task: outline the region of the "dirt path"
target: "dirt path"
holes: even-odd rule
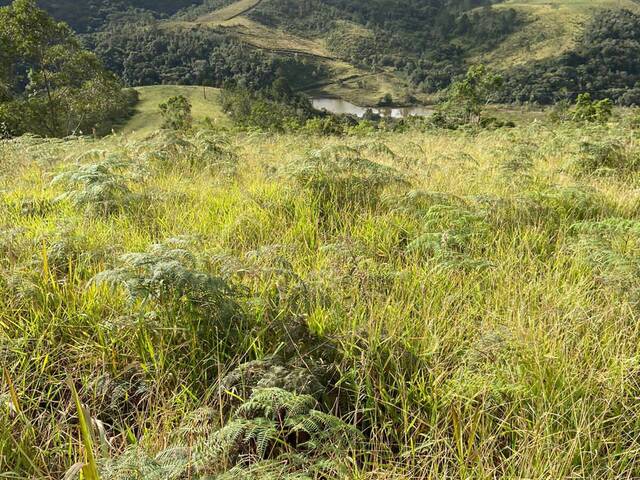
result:
[[[264,0],[239,0],[239,1],[205,15],[196,20],[197,23],[205,23],[214,22],[220,24],[234,19],[244,15],[259,6]]]
[[[256,8],[264,1],[262,0],[256,0],[255,3],[242,11],[233,15],[230,17],[225,19],[224,21],[227,21],[232,20],[247,13]]]

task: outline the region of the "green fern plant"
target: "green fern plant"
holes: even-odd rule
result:
[[[500,164],[501,175],[508,183],[520,186],[526,184],[532,180],[531,170],[533,169],[536,150],[534,145],[527,143],[521,143],[512,148],[503,150],[502,155],[503,159]]]
[[[326,206],[331,205],[343,208],[375,204],[378,200],[381,193],[387,188],[395,186],[403,186],[408,184],[407,179],[393,168],[379,164],[362,157],[358,149],[344,146],[329,147],[311,152],[303,158],[295,161],[284,168],[281,173],[287,178],[292,179],[300,186],[311,191],[320,204]]]
[[[588,141],[581,142],[568,167],[569,172],[577,176],[596,175],[614,175],[620,173],[627,173],[635,171],[640,167],[640,156],[635,152],[630,151],[627,145],[621,141],[616,139],[607,139],[599,141]]]
[[[345,475],[345,467],[351,462],[349,453],[363,441],[363,435],[354,427],[345,423],[337,417],[316,410],[318,404],[313,397],[302,395],[276,388],[257,389],[247,401],[236,409],[230,420],[224,427],[199,437],[192,448],[182,445],[174,445],[153,457],[138,449],[131,449],[115,459],[103,460],[100,464],[100,476],[106,480],[126,480],[130,479],[153,480],[159,479],[176,480],[189,477],[195,479],[215,478],[219,479],[260,478],[267,479],[338,478]]]
[[[528,217],[531,222],[549,223],[553,222],[558,224],[568,221],[579,221],[600,218],[613,213],[614,205],[600,193],[594,189],[586,187],[569,186],[569,187],[554,186],[541,190],[526,192],[515,199],[519,202],[520,213]]]
[[[67,200],[77,207],[96,214],[107,215],[121,212],[129,208],[139,200],[139,196],[133,193],[128,186],[130,180],[123,172],[128,168],[129,164],[121,160],[118,156],[110,155],[105,155],[100,152],[93,152],[78,159],[90,158],[97,163],[80,164],[54,177],[51,182],[52,186],[61,185],[68,189],[57,197],[56,201]]]
[[[223,279],[197,269],[198,262],[195,256],[185,248],[185,239],[177,238],[151,246],[148,252],[130,253],[120,257],[120,267],[102,272],[94,278],[95,282],[124,287],[131,300],[155,301],[159,303],[175,300],[185,300],[192,304],[203,308],[220,306],[233,297],[235,292]]]
[[[221,347],[232,345],[247,325],[246,320],[236,299],[239,292],[223,279],[204,270],[194,255],[185,247],[189,240],[177,238],[161,244],[152,245],[148,252],[131,253],[123,255],[120,259],[120,266],[100,273],[92,279],[94,283],[123,288],[132,304],[145,310],[154,309],[151,313],[159,313],[162,319],[173,324],[178,320],[193,329],[193,334],[199,337],[198,349],[206,349],[218,344],[221,352],[226,351]]]
[[[102,459],[99,463],[99,471],[101,480],[182,480],[188,472],[190,464],[190,453],[187,447],[175,447],[164,450],[155,456],[150,456],[140,448],[131,448],[114,459]]]
[[[211,173],[219,174],[225,176],[231,176],[235,175],[239,160],[238,154],[227,136],[222,133],[218,133],[207,130],[199,130],[192,134],[181,132],[163,130],[148,139],[136,145],[135,153],[142,161],[165,168],[187,168],[197,170],[207,170]]]
[[[574,235],[574,240],[571,247],[576,254],[590,265],[599,279],[603,282],[614,286],[621,291],[637,296],[638,292],[640,272],[640,221],[621,218],[608,218],[600,221],[590,221],[577,223],[572,226],[571,231]]]
[[[474,210],[468,207],[443,204],[432,206],[425,211],[423,218],[423,233],[406,246],[409,253],[417,253],[432,259],[442,268],[481,269],[491,266],[490,262],[475,256],[474,245],[481,245],[486,246],[489,240],[490,227],[483,212]]]
[[[398,195],[391,195],[385,198],[385,204],[389,207],[392,212],[399,213],[405,215],[410,215],[419,219],[428,216],[431,208],[437,205],[444,205],[464,207],[468,204],[463,198],[452,194],[440,192],[424,190],[411,190]]]
[[[362,434],[354,427],[345,423],[337,417],[316,410],[317,401],[311,396],[297,394],[277,388],[256,389],[249,400],[239,407],[228,424],[213,435],[199,447],[197,465],[207,470],[207,465],[214,466],[222,464],[247,466],[265,461],[272,460],[297,452],[305,455],[307,462],[313,463],[323,457],[327,459],[340,456],[362,440]]]

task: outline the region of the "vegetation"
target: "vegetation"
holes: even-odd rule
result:
[[[63,136],[80,132],[106,132],[114,121],[127,115],[131,106],[136,100],[135,93],[123,91],[119,82],[113,75],[105,70],[95,55],[82,49],[79,42],[65,24],[57,23],[44,12],[36,7],[34,0],[16,0],[11,6],[0,8],[0,45],[2,49],[0,60],[0,124],[5,135],[18,135],[28,132],[51,136]]]
[[[462,125],[480,125],[483,120],[482,115],[483,111],[487,105],[498,93],[503,83],[503,78],[490,72],[482,64],[470,68],[464,78],[452,83],[448,90],[446,99],[432,121],[437,125],[453,128]],[[597,111],[603,110],[598,106]]]
[[[294,93],[284,79],[279,79],[269,88],[258,91],[252,91],[246,88],[230,85],[222,91],[220,99],[223,110],[237,126],[247,128],[255,128],[265,130],[281,131],[298,128],[318,113],[314,110],[310,101],[306,96]]]
[[[80,9],[76,0],[38,0],[38,5],[45,10],[52,14],[58,19],[67,23],[78,32],[83,32],[99,30],[113,15],[132,14],[142,11],[161,16],[175,13],[179,10],[199,2],[192,0],[85,0]],[[10,4],[12,0],[0,0],[0,6]]]
[[[57,23],[30,0],[17,0],[0,12],[0,477],[73,480],[392,479],[586,478],[614,480],[640,478],[640,328],[640,155],[638,110],[613,107],[632,94],[633,59],[622,58],[635,48],[634,13],[605,12],[574,48],[600,47],[557,75],[585,74],[581,92],[552,91],[562,101],[530,123],[523,108],[517,125],[489,117],[489,103],[512,95],[520,80],[478,65],[460,70],[477,50],[457,42],[471,37],[487,45],[511,28],[503,19],[522,21],[507,5],[495,9],[485,1],[406,0],[208,1],[160,22],[174,11],[168,2],[91,2],[72,18],[90,30],[94,20],[101,26],[86,39],[132,84],[175,79],[199,86],[146,86],[129,94],[63,23]],[[398,75],[400,58],[438,62],[441,102],[431,118],[387,118],[369,109],[362,118],[315,110],[301,84],[338,66],[373,76]],[[306,28],[315,53],[258,49],[236,36],[239,27],[297,39]],[[380,106],[412,93],[384,86],[375,95]],[[115,6],[149,8],[105,17]],[[122,117],[139,94],[140,101],[132,118]],[[51,9],[67,9],[65,1],[46,3]],[[317,46],[324,38],[335,59]],[[610,73],[627,71],[618,85]],[[100,136],[112,124],[121,132]]]
[[[166,128],[174,130],[182,130],[190,128],[192,125],[192,118],[191,113],[192,107],[188,99],[182,95],[178,95],[170,98],[159,106],[162,118],[164,119],[163,128]]]
[[[279,77],[285,77],[296,87],[323,79],[325,73],[321,67],[299,59],[275,56],[235,40],[228,35],[204,29],[164,30],[153,17],[128,15],[121,21],[114,21],[89,38],[94,50],[110,69],[122,77],[126,84],[130,86],[169,84],[220,86],[227,82],[237,83],[252,89],[266,88]]]
[[[634,478],[640,474],[635,445],[639,441],[637,397],[637,184],[639,149],[633,124],[614,118],[607,123],[591,122],[523,125],[507,130],[447,130],[371,131],[366,135],[318,136],[307,131],[251,134],[208,128],[196,121],[191,131],[166,131],[145,137],[78,138],[62,142],[25,137],[4,141],[0,150],[1,205],[0,361],[4,367],[0,399],[0,470],[18,478],[71,478],[84,466],[86,479],[94,467],[100,478],[348,478],[565,478]]]
[[[640,15],[628,10],[609,10],[595,15],[587,25],[576,47],[564,53],[559,57],[537,62],[514,70],[506,79],[505,90],[500,100],[511,102],[535,102],[549,104],[565,99],[574,101],[580,93],[589,93],[593,99],[609,98],[623,105],[634,105],[640,103]]]
[[[615,2],[597,0],[585,6],[580,2],[554,0],[549,12],[534,2],[492,2],[488,0],[390,0],[362,1],[312,0],[297,2],[285,0],[265,0],[260,2],[224,0],[161,2],[142,0],[91,0],[85,9],[73,8],[73,2],[52,2],[44,0],[39,3],[60,18],[68,20],[108,68],[119,75],[127,86],[167,84],[222,86],[228,81],[261,90],[283,76],[295,90],[313,89],[363,100],[371,106],[388,91],[399,102],[430,99],[463,75],[471,64],[486,63],[494,70],[501,70],[506,86],[496,100],[503,103],[552,104],[561,100],[574,101],[580,93],[588,93],[596,100],[608,98],[622,105],[638,104],[638,50],[639,12],[631,0]],[[538,52],[533,51],[539,43],[545,46]],[[354,87],[369,94],[355,94]],[[555,34],[558,45],[551,46]],[[517,63],[509,57],[518,54]],[[553,16],[551,25],[543,23]]]

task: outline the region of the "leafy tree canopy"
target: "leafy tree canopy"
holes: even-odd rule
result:
[[[134,99],[129,93],[123,91],[119,82],[114,75],[105,70],[102,64],[94,54],[84,50],[70,28],[66,24],[57,22],[44,11],[38,8],[34,0],[17,0],[9,6],[0,8],[0,123],[5,131],[14,135],[29,132],[50,136],[62,136],[82,131],[104,130],[111,120],[126,113]]]

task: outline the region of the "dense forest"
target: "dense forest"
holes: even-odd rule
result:
[[[492,2],[485,0],[458,0],[454,1],[432,0],[428,1],[398,0],[391,2],[381,0],[373,1],[306,0],[301,2],[290,0],[265,0],[250,12],[250,17],[261,23],[305,35],[326,36],[330,48],[340,57],[358,63],[373,66],[401,63],[408,58],[420,58],[426,56],[450,55],[452,39],[464,40],[455,43],[472,47],[480,41],[489,49],[507,35],[516,30],[524,20],[512,9],[495,10],[488,8],[477,9],[482,6],[488,7]],[[365,29],[366,34],[346,36],[345,30],[352,32],[355,25]],[[457,58],[462,59],[462,51],[470,49],[458,47]]]
[[[220,86],[227,82],[241,84],[254,89],[267,88],[277,77],[286,77],[297,89],[324,76],[321,66],[308,62],[303,58],[277,57],[233,39],[228,35],[208,29],[189,30],[185,29],[164,30],[153,17],[145,13],[138,13],[135,21],[113,21],[101,31],[85,38],[99,57],[130,86],[169,84]]]

